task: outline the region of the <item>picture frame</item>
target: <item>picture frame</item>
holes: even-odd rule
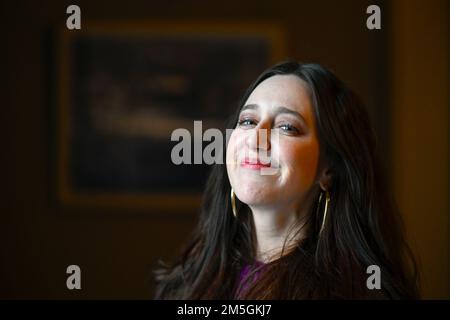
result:
[[[185,128],[191,131],[195,120],[203,120],[203,128],[224,128],[224,119],[228,117],[251,82],[268,66],[284,58],[286,53],[283,28],[276,24],[253,22],[195,22],[154,21],[150,22],[83,22],[81,30],[61,29],[58,35],[57,65],[56,148],[56,196],[59,204],[65,206],[88,207],[125,210],[170,211],[189,212],[199,208],[208,170],[208,165],[176,165],[171,162],[169,150],[175,145],[171,140],[171,132],[177,128]]]

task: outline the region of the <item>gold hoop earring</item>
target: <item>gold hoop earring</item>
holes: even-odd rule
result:
[[[319,237],[322,232],[324,228],[327,216],[327,213],[328,205],[331,199],[330,200],[330,195],[328,191],[325,191],[326,199],[324,211],[323,218],[321,226],[319,233]],[[318,208],[319,208],[322,198],[323,193],[322,191],[319,197],[319,199]]]
[[[235,193],[234,192],[233,188],[231,188],[230,196],[231,200],[232,211],[235,218],[237,218],[236,201]]]

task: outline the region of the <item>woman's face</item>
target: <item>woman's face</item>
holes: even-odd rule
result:
[[[306,83],[295,75],[276,75],[265,80],[256,87],[247,100],[239,115],[237,126],[231,135],[227,147],[227,170],[230,182],[239,200],[250,206],[275,207],[283,208],[287,206],[298,210],[316,181],[319,155],[319,143],[317,138],[312,105]]]

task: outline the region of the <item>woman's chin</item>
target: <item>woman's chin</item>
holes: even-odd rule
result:
[[[252,190],[248,188],[244,190],[235,191],[237,196],[240,201],[250,206],[255,206],[268,204],[273,202],[273,196],[272,192],[267,192],[267,190],[262,190],[258,189]]]

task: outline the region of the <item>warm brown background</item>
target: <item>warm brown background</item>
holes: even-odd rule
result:
[[[386,155],[385,159],[398,202],[404,214],[408,233],[421,261],[423,276],[423,296],[427,298],[450,298],[449,273],[449,153],[449,1],[398,0],[387,3],[371,1],[258,1],[254,3],[234,0],[212,5],[210,1],[126,1],[122,3],[77,1],[82,10],[82,19],[117,21],[149,21],[153,19],[246,21],[251,20],[276,22],[285,27],[289,56],[304,61],[319,62],[331,68],[364,98],[368,106]],[[158,258],[170,258],[195,224],[195,211],[178,213],[116,210],[110,212],[86,208],[63,209],[54,204],[52,181],[54,171],[52,119],[55,83],[50,75],[55,66],[55,57],[51,55],[51,31],[65,25],[65,8],[73,2],[29,1],[4,1],[1,5],[1,31],[2,91],[5,95],[0,106],[2,136],[3,186],[0,217],[0,298],[114,298],[151,298],[150,269]],[[365,26],[367,5],[379,3],[382,10],[382,31],[368,31]],[[76,264],[82,268],[82,291],[70,291],[65,288],[66,266]]]

